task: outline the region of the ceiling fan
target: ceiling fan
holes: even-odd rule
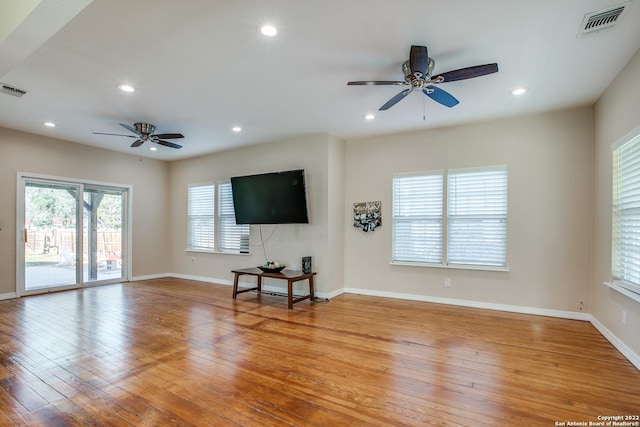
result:
[[[414,91],[422,91],[426,96],[447,107],[452,107],[460,103],[454,96],[436,86],[438,84],[478,77],[497,72],[498,68],[497,63],[484,64],[450,71],[434,75],[433,70],[436,62],[429,57],[427,47],[423,46],[411,45],[410,58],[401,65],[404,76],[404,81],[352,81],[346,84],[351,85],[386,85],[411,86],[396,95],[378,109],[382,111],[390,108],[403,99],[410,93]]]
[[[148,141],[172,148],[179,149],[183,146],[164,140],[165,139],[172,139],[185,138],[181,133],[174,133],[154,134],[155,126],[147,123],[135,123],[133,127],[129,125],[120,123],[121,126],[137,135],[128,135],[108,133],[93,132],[93,134],[107,135],[122,136],[132,138],[137,138],[130,147],[137,147]]]

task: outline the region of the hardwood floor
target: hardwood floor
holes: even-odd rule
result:
[[[201,425],[224,426],[377,426],[381,425],[410,426],[555,426],[561,423],[598,421],[598,416],[640,415],[640,372],[588,323],[584,322],[355,295],[342,295],[326,303],[300,303],[287,311],[286,299],[245,292],[232,301],[230,287],[176,279],[161,279],[115,285],[0,301],[0,425],[71,426],[99,425],[128,426]]]

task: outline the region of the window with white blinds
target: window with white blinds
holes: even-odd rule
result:
[[[217,249],[222,252],[249,253],[249,224],[236,225],[231,183],[228,181],[218,183],[218,245]]]
[[[505,167],[471,170],[449,170],[447,178],[447,261],[449,265],[475,265],[497,267],[506,267],[507,215],[507,171]]]
[[[640,293],[640,134],[613,151],[613,180],[612,221],[613,225],[612,232],[612,277],[617,284],[637,293]]]
[[[434,263],[442,263],[443,207],[443,171],[417,175],[395,175],[393,179],[393,202],[392,261],[399,262]]]
[[[231,186],[230,181],[222,181],[214,184],[193,185],[188,187],[188,250],[199,251],[212,251],[232,253],[249,253],[249,225],[236,225]]]
[[[494,268],[506,269],[507,213],[507,171],[505,166],[486,168],[427,172],[419,174],[398,174],[393,176],[393,207],[392,262],[450,266]]]
[[[188,186],[188,249],[195,250],[213,251],[215,249],[214,242],[215,195],[215,185],[213,184]]]

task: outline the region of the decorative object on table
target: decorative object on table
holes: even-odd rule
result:
[[[307,257],[302,257],[302,272],[305,274],[310,274],[312,271],[312,257],[310,256],[305,256]]]
[[[381,201],[375,201],[369,202],[354,203],[354,227],[359,228],[365,232],[374,231],[377,227],[381,226]]]
[[[282,264],[278,262],[267,262],[261,266],[257,267],[264,272],[273,273],[281,272],[286,266],[285,264]]]

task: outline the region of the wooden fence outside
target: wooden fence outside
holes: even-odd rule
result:
[[[48,231],[27,231],[27,237],[26,248],[33,254],[60,254],[63,247],[65,247],[72,253],[76,253],[76,231],[73,229],[55,229]],[[100,256],[106,256],[111,253],[120,255],[122,250],[121,240],[122,234],[121,230],[105,230],[97,232],[97,251]],[[83,246],[87,249],[87,235],[83,233]]]

